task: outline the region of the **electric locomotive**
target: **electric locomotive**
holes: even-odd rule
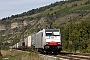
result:
[[[39,52],[44,53],[60,53],[60,52],[62,49],[62,45],[61,36],[60,29],[44,29],[40,31],[33,35],[34,39],[34,43],[33,41],[34,45],[34,48],[38,50]]]

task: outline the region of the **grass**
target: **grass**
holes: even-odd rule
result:
[[[6,51],[2,51],[3,59],[6,58],[9,60],[40,60],[40,57],[39,57],[37,52],[35,52],[29,51],[31,52],[27,51],[22,51],[18,50],[20,51],[15,50],[9,51],[10,50]]]
[[[77,6],[72,8],[71,11],[80,10],[90,10],[90,4],[86,4],[88,5],[83,5]]]

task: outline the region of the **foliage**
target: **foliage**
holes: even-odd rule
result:
[[[0,52],[0,56],[2,56],[1,51]]]
[[[86,4],[88,5],[83,5],[74,7],[70,10],[90,10],[90,4]]]
[[[72,33],[70,32],[70,25],[68,25],[64,29],[62,29],[62,40],[63,40],[63,45],[65,45],[63,46],[64,49],[69,49],[70,47],[69,47],[69,43],[68,43],[69,42],[70,35],[73,35],[71,37],[72,38],[72,49],[73,51],[79,50],[80,52],[89,52],[89,47],[90,47],[89,43],[87,43],[89,38],[90,39],[90,22],[89,21],[82,21],[81,23],[77,23],[76,25],[74,22],[72,26],[74,27],[72,28]],[[66,43],[66,42],[68,42]],[[67,43],[68,43],[68,44]],[[88,50],[88,51],[87,50]]]

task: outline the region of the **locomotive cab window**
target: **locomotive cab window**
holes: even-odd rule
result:
[[[52,36],[52,33],[46,33],[46,36]]]
[[[60,34],[59,30],[53,30],[53,36],[60,36]]]
[[[46,30],[46,36],[52,36],[52,30]]]
[[[58,30],[46,30],[46,36],[60,36],[60,31]]]

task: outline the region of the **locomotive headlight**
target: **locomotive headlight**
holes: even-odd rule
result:
[[[59,45],[60,45],[60,42],[56,43]]]
[[[46,42],[46,45],[50,44],[48,43],[50,42]]]

